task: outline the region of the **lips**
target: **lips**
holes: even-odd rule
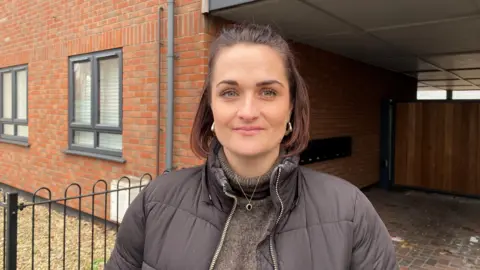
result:
[[[256,126],[244,126],[242,127],[234,128],[233,131],[243,135],[252,136],[250,135],[255,135],[259,133],[263,130],[263,128]]]
[[[263,128],[256,126],[246,126],[242,127],[234,128],[234,130],[249,131],[259,130],[263,130]]]

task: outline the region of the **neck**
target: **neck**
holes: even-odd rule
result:
[[[239,176],[247,178],[258,177],[263,175],[269,171],[276,162],[279,156],[280,152],[280,147],[278,149],[269,153],[262,155],[247,158],[238,156],[233,154],[225,148],[224,152],[230,166]]]

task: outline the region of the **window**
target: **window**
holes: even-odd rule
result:
[[[15,141],[26,142],[28,141],[28,101],[27,97],[28,93],[28,81],[27,66],[17,66],[15,67],[0,69],[0,139],[15,142]]]
[[[459,91],[452,91],[452,99],[461,100],[467,100],[471,99],[476,100],[480,99],[480,90],[461,90]]]
[[[443,90],[417,90],[417,99],[420,100],[446,100],[447,98],[447,91]]]
[[[93,54],[76,56],[69,59],[69,150],[73,150],[76,153],[90,153],[107,156],[122,156],[122,55],[120,50],[112,50]]]

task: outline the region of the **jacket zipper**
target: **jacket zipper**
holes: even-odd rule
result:
[[[215,266],[217,260],[223,246],[224,241],[232,218],[235,212],[238,202],[236,197],[230,194],[226,191],[226,187],[224,184],[223,188],[226,195],[234,199],[234,204],[225,224],[224,228],[222,232],[221,238],[209,268],[209,270],[213,270]],[[283,214],[284,210],[284,205],[279,193],[278,188],[279,181],[281,173],[281,169],[280,167],[277,175],[275,187],[275,192],[279,200],[281,208],[279,216],[277,218],[275,225],[277,225],[281,218]],[[270,236],[270,251],[274,267],[274,270],[279,270],[277,258],[275,254],[274,241],[274,232]]]
[[[275,187],[275,192],[279,200],[281,208],[280,213],[276,221],[275,226],[278,224],[284,211],[284,206],[278,190],[278,186],[281,172],[281,168],[279,168],[279,173],[278,171]],[[279,270],[278,263],[274,246],[274,232],[272,232],[270,236],[270,249],[271,257],[273,262],[274,270]]]
[[[223,230],[222,233],[220,241],[218,245],[215,253],[209,268],[209,270],[213,270],[215,266],[215,264],[217,260],[223,245],[229,225],[236,209],[237,205],[237,198],[226,191],[226,187],[224,184],[223,188],[226,195],[234,199],[234,203],[226,222]]]

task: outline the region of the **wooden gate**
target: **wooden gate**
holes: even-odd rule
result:
[[[480,102],[436,101],[424,101],[420,102],[396,103],[395,124],[394,177],[395,185],[439,191],[455,194],[480,196]]]

